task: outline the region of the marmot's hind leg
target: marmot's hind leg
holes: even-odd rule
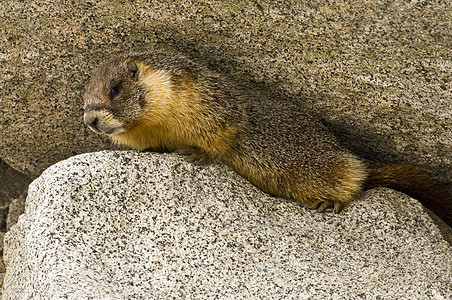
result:
[[[325,212],[331,208],[334,213],[338,213],[345,207],[345,203],[339,201],[329,200],[313,200],[309,201],[306,201],[309,203],[305,203],[308,208],[312,209],[316,209],[320,212]]]
[[[348,157],[343,157],[338,162],[334,163],[335,167],[327,172],[320,172],[317,174],[304,174],[299,175],[298,180],[291,180],[290,197],[295,199],[306,205],[310,208],[317,208],[319,212],[324,212],[330,208],[336,213],[340,212],[347,204],[355,199],[361,192],[367,177],[367,171],[363,162],[351,155]]]

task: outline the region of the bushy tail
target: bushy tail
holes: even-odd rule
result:
[[[410,196],[417,199],[426,207],[432,211],[450,226],[452,226],[452,197],[448,191],[437,183],[426,173],[421,169],[410,164],[402,163],[399,163],[369,168],[369,175],[364,188],[368,189],[379,186],[392,188],[405,193]]]

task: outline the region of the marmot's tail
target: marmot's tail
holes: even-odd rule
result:
[[[370,167],[367,181],[364,188],[368,189],[379,186],[392,188],[405,193],[410,196],[417,199],[426,207],[432,211],[450,226],[452,226],[452,197],[446,189],[438,184],[426,173],[421,169],[410,164],[402,163],[397,163],[376,167]]]

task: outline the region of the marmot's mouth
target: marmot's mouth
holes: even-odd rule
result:
[[[94,126],[88,125],[88,126],[92,131],[96,133],[100,134],[103,133],[96,128]]]
[[[114,135],[119,134],[125,132],[124,127],[118,123],[120,122],[115,122],[116,124],[111,125],[107,123],[101,115],[93,111],[89,111],[84,113],[84,121],[92,131],[99,134]]]
[[[113,135],[114,135],[126,132],[125,131],[123,127],[107,128],[109,127],[103,128],[99,128],[88,124],[88,127],[94,132],[98,134]]]
[[[125,131],[123,127],[115,127],[117,128],[113,128],[107,131],[102,132],[107,135],[114,135],[122,133],[126,132]]]

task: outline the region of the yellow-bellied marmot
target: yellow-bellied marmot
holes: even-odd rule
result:
[[[188,160],[203,163],[220,161],[231,166],[239,173],[264,191],[277,196],[296,199],[310,207],[317,207],[321,211],[331,208],[337,213],[365,188],[376,186],[388,186],[402,191],[419,199],[448,223],[452,223],[452,200],[445,190],[436,185],[425,173],[408,164],[396,164],[380,167],[369,168],[358,158],[340,146],[333,135],[317,120],[296,103],[267,96],[257,90],[214,72],[205,66],[186,57],[172,52],[162,51],[154,51],[146,53],[117,56],[97,68],[85,93],[85,110],[84,121],[95,132],[109,135],[113,141],[139,150],[152,149],[162,151],[178,151],[189,154]]]

